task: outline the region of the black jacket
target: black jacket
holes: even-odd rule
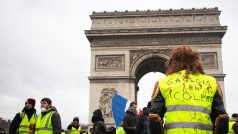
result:
[[[76,130],[77,129],[81,126],[79,125],[75,125],[72,123],[68,125],[67,129],[70,130],[72,129],[73,126]]]
[[[42,118],[43,117],[48,113],[52,111],[55,111],[52,116],[51,120],[53,128],[53,134],[61,134],[62,129],[61,124],[61,119],[59,113],[58,113],[56,108],[53,106],[45,112],[40,113],[42,114]]]
[[[126,111],[126,113],[123,119],[123,128],[127,134],[135,134],[137,133],[137,129],[136,129],[138,121],[138,117],[136,113],[133,111],[129,109]]]
[[[106,126],[104,122],[102,121],[97,121],[93,123],[93,126],[91,134],[106,134]]]
[[[16,134],[17,132],[17,130],[22,120],[22,117],[20,117],[20,113],[21,112],[17,113],[11,122],[9,132],[9,134]],[[23,112],[28,116],[28,120],[30,120],[33,114],[37,112],[36,111],[35,109],[27,109],[24,107],[22,111]]]
[[[232,129],[234,130],[235,134],[238,134],[238,123],[234,123],[236,124],[233,124]]]
[[[68,125],[67,130],[69,130],[69,132],[72,128],[73,126],[77,131],[80,126],[79,124],[74,124],[73,122]],[[81,130],[80,134],[82,134],[84,132]]]

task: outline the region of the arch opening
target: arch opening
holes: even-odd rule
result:
[[[160,72],[150,72],[148,73],[141,77],[141,78],[138,83],[139,90],[137,92],[137,97],[138,109],[143,109],[143,107],[146,107],[148,102],[151,100],[151,96],[154,89],[155,82],[159,80],[161,78],[165,76],[165,74]]]
[[[157,56],[154,56],[147,58],[140,62],[137,67],[135,71],[135,93],[135,99],[138,103],[138,106],[142,108],[147,105],[148,104],[144,105],[150,100],[151,94],[152,94],[155,82],[160,78],[165,76],[166,66],[166,62],[169,60],[165,58]],[[139,96],[137,95],[140,94]],[[146,100],[145,98],[146,95]],[[141,98],[138,98],[139,97]],[[143,107],[142,106],[143,104]]]

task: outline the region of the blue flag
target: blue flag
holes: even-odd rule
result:
[[[115,122],[117,127],[120,126],[121,123],[125,115],[127,109],[128,109],[130,102],[131,101],[129,101],[125,98],[117,94],[115,94],[112,99],[112,110]]]

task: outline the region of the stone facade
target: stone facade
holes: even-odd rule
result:
[[[112,12],[93,12],[91,16],[90,16],[92,20],[92,24],[91,28],[92,30],[97,29],[125,29],[142,28],[173,27],[179,27],[212,26],[220,26],[219,17],[220,11],[216,8],[207,9],[207,8],[200,9],[196,9],[192,9],[166,10],[156,10],[138,11],[140,10],[134,11],[130,11],[120,12],[116,11]]]
[[[181,44],[187,44],[200,52],[200,58],[207,74],[213,75],[217,79],[221,86],[224,94],[224,77],[222,63],[222,55],[221,51],[222,39],[228,27],[220,25],[219,16],[221,12],[216,8],[207,9],[206,7],[202,9],[197,9],[161,10],[153,11],[149,10],[145,11],[128,11],[120,12],[116,11],[112,12],[93,12],[90,16],[92,21],[91,30],[85,30],[85,34],[90,43],[91,49],[91,67],[89,80],[90,80],[90,111],[89,119],[91,119],[92,112],[99,107],[102,111],[107,123],[113,123],[112,114],[110,110],[110,105],[112,96],[115,92],[132,101],[136,101],[138,88],[137,84],[142,76],[149,72],[165,72],[166,66],[169,59],[171,50]]]
[[[4,134],[8,134],[9,133],[10,121],[7,121],[1,118],[0,119],[0,131],[4,131],[6,133]]]

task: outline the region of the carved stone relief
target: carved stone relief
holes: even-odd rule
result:
[[[121,18],[113,19],[109,18],[93,19],[93,23],[93,28],[100,28],[102,25],[104,29],[107,28],[112,28],[120,26],[120,27],[129,28],[130,26],[137,27],[147,27],[156,26],[169,27],[170,24],[172,24],[176,26],[188,26],[196,24],[202,25],[206,24],[208,26],[212,24],[213,25],[219,25],[219,20],[216,20],[216,16],[218,15],[189,15],[183,16],[170,15],[166,16],[162,16],[156,17],[158,16],[152,17],[142,17],[138,18],[134,17]],[[207,21],[206,17],[210,18]],[[95,20],[96,23],[94,23]],[[157,22],[159,23],[154,23]]]
[[[114,120],[112,110],[112,98],[116,92],[115,88],[105,88],[101,91],[101,95],[99,101],[99,109],[102,111],[103,117],[105,121],[105,122],[110,123],[114,123]]]
[[[163,50],[165,51],[157,50],[159,51],[151,50],[130,50],[130,65],[131,65],[136,61],[142,57],[142,56],[147,54],[149,53],[153,53],[153,55],[166,54],[164,55],[170,56],[170,50]],[[204,68],[216,68],[218,67],[217,54],[214,52],[210,53],[200,53],[200,59],[202,63]]]
[[[204,21],[203,16],[196,16],[195,19],[197,22]]]
[[[200,53],[200,59],[202,63],[204,68],[217,68],[218,66],[217,55],[214,51],[213,53]]]
[[[183,18],[177,17],[173,17],[172,20],[172,22],[176,23],[182,21]]]
[[[143,55],[144,55],[145,52],[142,50],[131,50],[130,53],[130,62],[131,64],[136,60]]]
[[[130,65],[132,65],[134,63],[143,56],[147,54],[152,53],[154,57],[155,56],[160,56],[158,55],[163,54],[169,56],[170,54],[170,50],[162,50],[164,51],[160,50],[130,50]]]
[[[96,55],[95,61],[96,63],[95,62],[96,67],[95,70],[98,71],[108,71],[106,70],[115,71],[123,71],[125,68],[125,56],[123,55]]]
[[[216,44],[221,43],[221,38],[218,36],[196,36],[188,37],[184,36],[168,37],[164,36],[160,37],[154,37],[152,36],[144,37],[143,36],[139,38],[122,38],[118,37],[113,39],[114,38],[103,38],[97,39],[91,42],[91,46],[137,46],[146,44],[153,45],[162,45],[167,44],[165,45],[180,44],[185,44],[183,43],[192,44],[209,44],[213,43]]]

